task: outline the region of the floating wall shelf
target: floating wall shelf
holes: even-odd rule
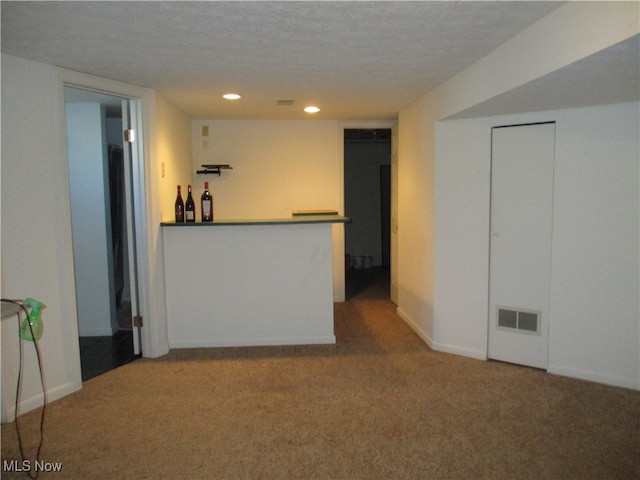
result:
[[[199,170],[195,173],[200,174],[216,174],[220,176],[222,170],[228,170],[233,168],[227,164],[202,164],[203,170]]]

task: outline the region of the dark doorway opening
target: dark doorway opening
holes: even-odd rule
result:
[[[389,299],[391,196],[391,129],[344,129],[344,183],[345,215],[351,218],[351,223],[345,225],[345,300],[354,299],[364,292]]]

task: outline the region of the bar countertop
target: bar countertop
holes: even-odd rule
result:
[[[215,220],[211,222],[201,222],[177,223],[174,221],[166,221],[161,223],[162,226],[173,227],[204,227],[227,226],[252,225],[280,225],[303,224],[341,223],[351,223],[351,218],[338,215],[295,215],[288,218],[260,219],[227,219]]]

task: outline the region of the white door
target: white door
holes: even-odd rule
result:
[[[139,131],[135,123],[139,121],[140,112],[137,100],[122,100],[122,122],[125,135],[123,153],[125,168],[126,211],[127,241],[129,248],[128,256],[129,264],[129,278],[131,294],[131,306],[133,341],[134,355],[141,355],[141,338],[142,318],[140,304],[138,277],[139,265],[137,247],[140,242],[141,224],[143,204],[144,178],[141,161],[141,143],[136,139],[136,135]]]
[[[488,346],[489,358],[545,369],[548,363],[548,343],[550,288],[552,216],[555,131],[555,123],[546,123],[493,128],[492,134],[490,274],[489,291],[489,323]]]
[[[397,264],[397,245],[398,223],[397,212],[398,204],[398,126],[392,127],[392,138],[391,147],[392,151],[391,160],[391,215],[390,238],[390,293],[391,301],[397,305],[398,303]]]

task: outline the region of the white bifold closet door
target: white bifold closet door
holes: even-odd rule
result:
[[[551,250],[555,133],[555,123],[544,123],[493,128],[492,134],[491,215],[488,356],[492,359],[546,369],[548,362],[548,342],[551,266]]]

